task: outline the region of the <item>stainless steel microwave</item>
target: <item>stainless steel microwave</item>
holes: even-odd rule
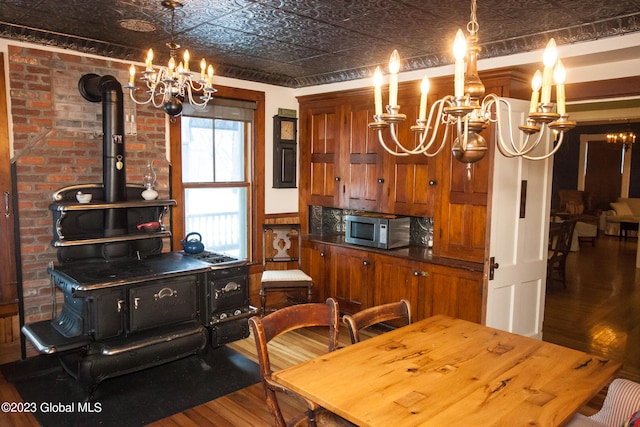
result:
[[[345,226],[345,241],[349,243],[383,249],[389,249],[401,247],[409,245],[410,235],[410,217],[399,217],[391,215],[347,215]]]

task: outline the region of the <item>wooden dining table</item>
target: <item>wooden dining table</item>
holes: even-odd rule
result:
[[[566,422],[585,404],[613,379],[622,364],[598,356],[443,315],[438,315],[382,334],[274,373],[273,379],[304,397],[360,426],[558,426]]]

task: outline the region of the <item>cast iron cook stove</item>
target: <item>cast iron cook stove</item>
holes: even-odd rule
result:
[[[163,217],[176,202],[172,200],[142,200],[143,186],[126,186],[122,89],[114,77],[89,74],[82,77],[79,83],[80,93],[91,102],[102,102],[103,130],[103,183],[74,185],[58,190],[49,208],[53,214],[53,242],[59,263],[48,268],[52,283],[52,293],[62,292],[65,301],[58,315],[54,304],[53,319],[24,325],[22,331],[41,353],[57,353],[64,368],[85,387],[90,396],[99,382],[105,379],[154,366],[205,351],[249,335],[247,318],[257,311],[248,305],[248,268],[244,262],[217,254],[206,253],[201,256],[191,256],[178,252],[162,252],[163,240],[172,235],[163,227]],[[93,195],[91,203],[79,204],[75,195],[80,191]],[[157,222],[153,229],[139,229],[138,225]]]

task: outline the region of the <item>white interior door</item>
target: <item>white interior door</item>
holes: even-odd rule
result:
[[[494,163],[494,172],[490,213],[491,217],[490,242],[490,255],[499,266],[494,272],[494,278],[488,281],[486,320],[488,326],[531,337],[542,338],[546,281],[547,248],[553,164],[551,159],[540,161],[533,161],[520,158],[507,158],[496,152]],[[529,102],[518,100],[510,100],[512,108],[512,120],[514,124],[525,123]],[[550,132],[534,153],[547,152],[552,143]],[[503,129],[503,139],[509,142],[508,129]],[[514,138],[522,138],[522,132],[515,130]]]

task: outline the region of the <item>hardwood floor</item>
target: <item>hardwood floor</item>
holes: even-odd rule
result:
[[[544,340],[610,358],[624,361],[624,366],[619,376],[640,382],[640,309],[640,271],[635,268],[637,239],[621,240],[613,237],[601,236],[594,247],[589,244],[581,244],[581,250],[570,254],[568,261],[568,277],[566,290],[559,281],[548,285],[543,333]],[[153,427],[200,426],[272,426],[272,419],[266,407],[261,384],[257,384],[154,423]],[[273,369],[280,369],[326,351],[325,346],[321,344],[322,330],[312,329],[285,335],[273,343]],[[0,426],[37,426],[35,419],[28,415],[11,416],[0,413]],[[305,408],[303,402],[284,396],[281,400],[282,409],[286,416],[297,414]],[[255,360],[255,349],[252,337],[229,345],[234,349]],[[0,377],[0,398],[4,401],[16,401],[19,397],[13,386]],[[594,412],[601,403],[603,396],[603,392],[581,411],[586,414]],[[342,345],[348,345],[348,334],[343,330],[341,334]]]
[[[543,340],[621,361],[625,364],[618,375],[640,383],[640,269],[635,268],[637,239],[620,240],[616,237],[601,236],[593,248],[590,243],[581,243],[581,251],[570,253],[567,262],[567,288],[563,288],[561,283],[557,282],[547,286]]]

